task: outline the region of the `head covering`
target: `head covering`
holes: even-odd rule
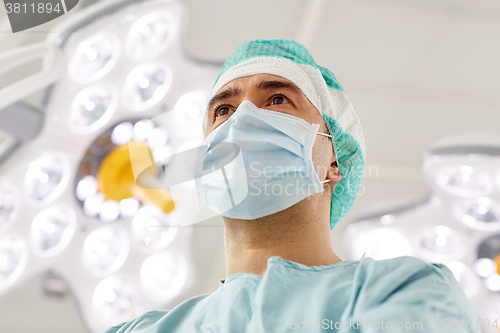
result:
[[[308,50],[300,43],[289,40],[253,40],[240,45],[229,57],[222,68],[210,94],[210,99],[225,85],[234,79],[257,74],[270,74],[282,77],[292,82],[299,87],[309,100],[322,115],[331,134],[333,146],[342,179],[336,186],[333,194],[331,204],[330,225],[331,231],[342,220],[349,211],[358,192],[364,169],[365,156],[365,147],[364,138],[359,119],[339,82],[331,71],[316,64]],[[203,133],[205,132],[207,121],[207,113],[203,121]]]

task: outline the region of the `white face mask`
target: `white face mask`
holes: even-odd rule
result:
[[[323,191],[322,183],[316,174],[312,160],[312,148],[317,134],[329,136],[318,132],[319,124],[311,124],[300,118],[287,114],[258,108],[249,101],[243,101],[233,115],[206,137],[207,150],[197,160],[195,182],[200,206],[207,206],[217,213],[227,217],[238,219],[254,219],[272,214],[284,210],[311,195]]]

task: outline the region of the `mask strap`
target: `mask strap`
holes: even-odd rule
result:
[[[323,184],[327,182],[332,181],[328,179],[329,180],[320,181],[321,184]],[[333,161],[336,162],[336,161],[337,160]]]
[[[325,136],[332,138],[332,136],[331,135],[319,132],[317,132],[317,134]]]
[[[326,136],[332,138],[332,136],[331,135],[319,132],[315,133],[321,135]],[[323,180],[325,181],[320,181],[321,184],[323,184],[332,180]]]

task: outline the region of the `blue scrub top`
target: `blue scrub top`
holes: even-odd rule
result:
[[[470,303],[450,270],[444,264],[428,263],[416,258],[407,256],[386,260],[374,260],[366,257],[359,261],[349,260],[326,266],[307,266],[277,257],[269,258],[264,277],[247,273],[231,274],[213,293],[201,295],[187,300],[169,311],[163,310],[150,311],[136,319],[109,329],[104,333],[152,333],[169,332],[188,333],[203,332],[232,333],[255,332],[309,332],[329,330],[343,332],[468,332],[481,333],[476,326],[477,317]]]

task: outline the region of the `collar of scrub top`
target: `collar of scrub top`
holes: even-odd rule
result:
[[[365,258],[366,252],[364,252],[362,256],[359,260],[360,261],[361,261]],[[225,279],[221,280],[218,281],[223,284],[225,283]]]

